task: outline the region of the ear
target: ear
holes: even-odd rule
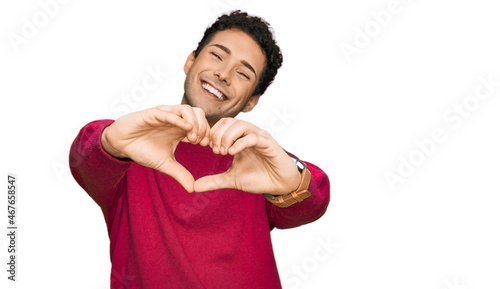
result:
[[[188,56],[184,66],[184,71],[186,75],[190,69],[196,58],[195,57],[195,51],[193,51],[193,52],[188,55],[190,56]]]
[[[255,96],[251,96],[244,108],[243,107],[242,112],[248,112],[252,110],[257,104],[259,100],[261,95],[253,95]]]

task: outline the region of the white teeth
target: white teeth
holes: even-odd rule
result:
[[[219,91],[207,83],[205,83],[201,86],[216,96],[220,100],[224,100],[223,94]]]

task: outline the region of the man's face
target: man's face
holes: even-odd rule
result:
[[[184,67],[184,71],[187,75],[185,82],[185,93],[181,103],[204,109],[208,122],[212,125],[224,117],[235,117],[240,111],[249,112],[257,103],[260,96],[252,96],[266,63],[266,58],[259,45],[246,33],[235,29],[229,29],[216,33],[211,40],[194,59],[194,53],[190,54]]]

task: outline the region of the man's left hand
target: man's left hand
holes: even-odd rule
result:
[[[261,194],[266,193],[276,195],[286,194],[296,190],[299,185],[301,177],[295,163],[268,132],[248,122],[232,118],[222,118],[210,129],[210,146],[214,153],[224,155],[229,154],[234,156],[232,166],[224,173],[202,177],[194,182],[194,191],[199,192],[227,188],[233,188],[252,193]]]

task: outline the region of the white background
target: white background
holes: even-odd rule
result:
[[[133,111],[161,104],[178,104],[182,96],[184,76],[182,66],[187,56],[196,46],[207,26],[213,22],[221,10],[238,8],[263,17],[273,26],[285,60],[276,80],[254,110],[243,118],[271,131],[281,145],[301,158],[317,164],[329,175],[332,187],[330,205],[326,214],[315,223],[291,230],[274,230],[272,234],[277,261],[284,288],[415,288],[476,289],[499,288],[500,256],[500,177],[500,86],[493,87],[489,98],[474,102],[474,95],[482,77],[500,81],[500,10],[489,0],[461,1],[400,0],[356,1],[262,1],[240,0],[174,1],[71,1],[53,6],[49,17],[40,4],[49,0],[35,1],[1,1],[0,8],[1,175],[4,180],[0,201],[1,288],[109,288],[110,268],[107,231],[99,208],[74,181],[68,170],[68,148],[81,127],[92,120],[118,117],[126,110]],[[18,224],[18,282],[7,281],[6,178],[8,172],[17,174],[19,183]],[[170,74],[142,99],[124,107],[121,97],[139,86],[148,73],[146,67],[157,67]],[[416,165],[391,188],[385,176],[389,172],[395,174],[411,156]],[[427,155],[415,144],[431,137],[439,129],[446,141],[427,146]],[[472,111],[459,119],[452,109],[465,100]],[[350,46],[358,50],[347,56],[341,47]],[[26,21],[39,25],[29,32]],[[332,246],[327,250],[321,244]]]

